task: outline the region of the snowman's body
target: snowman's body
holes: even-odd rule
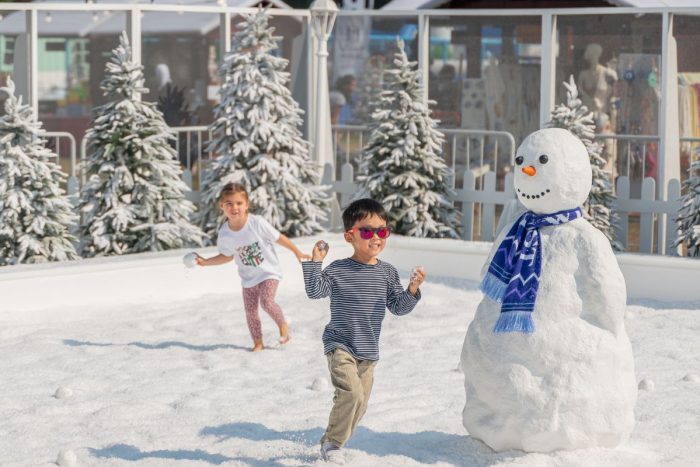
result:
[[[634,425],[634,409],[637,393],[632,352],[623,321],[626,302],[625,283],[607,238],[581,217],[565,224],[540,228],[542,266],[537,296],[532,317],[536,331],[527,334],[518,332],[493,333],[502,305],[486,296],[480,304],[465,338],[460,364],[465,375],[466,403],[463,414],[464,425],[472,436],[483,441],[495,450],[517,449],[541,452],[599,446],[614,447],[628,437]],[[516,185],[523,192],[534,191],[528,179],[519,183],[516,173]],[[494,252],[512,225],[512,220],[500,233],[494,244]],[[550,211],[575,208],[555,204]],[[537,172],[546,175],[546,169]]]

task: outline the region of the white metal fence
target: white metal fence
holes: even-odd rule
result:
[[[446,133],[444,152],[458,182],[453,184],[455,205],[462,213],[463,239],[489,241],[493,240],[500,215],[504,205],[515,198],[512,173],[502,170],[512,164],[515,148],[513,137],[509,133],[472,130],[440,130]],[[617,198],[615,209],[619,217],[618,241],[628,250],[661,254],[676,254],[676,249],[671,246],[677,237],[675,218],[680,205],[680,181],[672,180],[668,183],[665,201],[658,199],[655,180],[651,177],[641,178],[628,176],[635,171],[631,162],[627,165],[630,152],[636,151],[635,144],[645,150],[645,145],[659,140],[653,137],[614,135],[625,172],[617,176],[615,188]],[[357,161],[367,137],[367,127],[341,127],[334,130],[334,143],[343,138],[349,141],[355,138],[358,146],[352,153],[346,151],[337,153],[338,167],[326,165],[321,183],[330,186],[338,201],[331,214],[328,226],[334,229],[340,227],[340,208],[349,204],[359,187],[356,181]],[[210,132],[207,126],[173,127],[176,137],[173,144],[183,169],[182,179],[192,190],[188,198],[198,203],[202,178],[212,154],[209,150]],[[85,181],[78,164],[75,138],[68,132],[47,132],[42,135],[57,154],[58,162],[68,174],[67,192],[74,196]],[[80,161],[86,158],[86,138],[80,143]],[[681,142],[700,147],[700,138],[686,138]],[[666,233],[665,242],[658,238],[659,224]],[[609,135],[599,135],[600,140],[609,139]]]

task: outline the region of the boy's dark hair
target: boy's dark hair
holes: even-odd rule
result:
[[[375,215],[379,217],[386,222],[388,222],[388,216],[384,207],[378,201],[368,198],[364,198],[355,201],[345,208],[342,214],[343,224],[346,231],[352,228],[355,223],[368,217]]]

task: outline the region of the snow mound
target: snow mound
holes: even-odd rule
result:
[[[309,388],[314,391],[323,391],[329,388],[329,384],[327,380],[327,379],[320,377],[322,378],[315,378]]]
[[[66,399],[72,397],[73,393],[72,389],[65,387],[61,386],[56,389],[54,396],[57,399]]]
[[[638,388],[639,390],[643,390],[651,392],[655,390],[655,382],[652,380],[648,378],[643,378],[645,379],[640,380],[638,384]]]
[[[63,450],[59,452],[56,463],[62,467],[77,467],[77,457],[73,451],[69,450]]]
[[[688,373],[683,377],[683,381],[688,382],[692,382],[696,383],[700,382],[700,376],[694,373]]]

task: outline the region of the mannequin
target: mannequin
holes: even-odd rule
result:
[[[588,67],[580,72],[578,79],[579,88],[582,101],[594,114],[597,131],[603,133],[613,132],[611,125],[611,113],[610,101],[612,97],[614,83],[618,78],[617,73],[612,69],[599,63],[600,57],[602,53],[602,47],[596,43],[591,43],[586,48],[584,54],[584,58],[588,63]]]
[[[592,112],[597,134],[614,134],[617,117],[615,107],[610,104],[614,98],[613,93],[614,82],[618,79],[617,73],[612,68],[599,64],[602,48],[598,43],[591,43],[585,48],[584,58],[588,63],[588,67],[580,72],[578,82],[582,102]],[[617,175],[615,164],[617,157],[617,146],[612,138],[601,141],[604,145],[605,149],[603,156],[606,160],[604,170],[609,171],[614,179]]]

